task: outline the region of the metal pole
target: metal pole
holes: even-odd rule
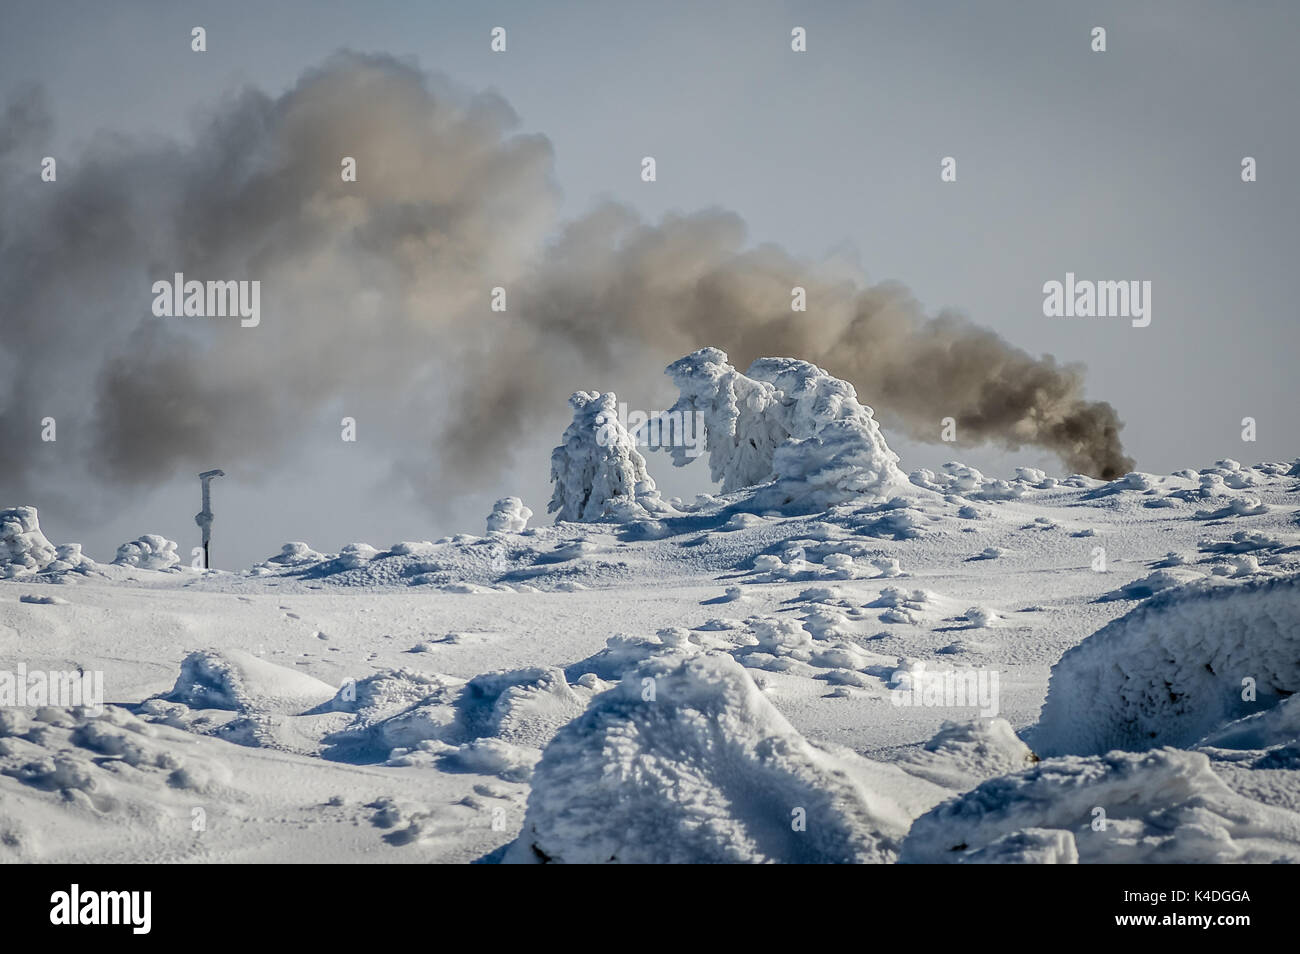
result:
[[[210,568],[209,549],[211,524],[213,520],[210,501],[210,482],[212,478],[225,476],[222,470],[217,469],[201,473],[198,477],[201,481],[202,497],[202,510],[195,517],[196,524],[202,529],[202,542],[204,553],[204,570]]]

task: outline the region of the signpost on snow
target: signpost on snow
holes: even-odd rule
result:
[[[210,530],[213,519],[210,503],[210,482],[212,478],[225,476],[224,472],[219,469],[202,472],[199,476],[202,488],[202,509],[195,517],[196,524],[202,529],[202,542],[204,554],[204,570],[210,568],[209,553]]]

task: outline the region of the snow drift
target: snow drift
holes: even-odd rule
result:
[[[162,698],[196,709],[223,709],[241,712],[275,710],[300,710],[326,702],[336,693],[334,687],[304,673],[266,661],[252,654],[234,650],[192,652],[185,658],[172,691]]]
[[[626,674],[616,687],[595,698],[585,714],[558,731],[536,769],[522,833],[508,851],[506,861],[661,863],[755,862],[891,862],[912,818],[943,797],[945,791],[890,766],[868,762],[847,750],[832,752],[809,743],[772,707],[743,668],[727,656],[709,653],[687,657],[657,655]]]
[[[353,761],[385,761],[390,765],[406,766],[435,763],[444,769],[496,775],[511,781],[526,781],[543,748],[560,727],[583,712],[589,695],[574,691],[558,668],[536,667],[518,670],[481,673],[467,682],[440,674],[429,674],[407,669],[381,671],[339,691],[328,708],[356,714],[350,725],[326,739],[333,746],[332,757]]]
[[[1029,742],[1039,754],[1098,754],[1114,749],[1139,751],[1161,745],[1189,746],[1225,724],[1269,708],[1300,689],[1300,574],[1238,583],[1205,582],[1166,591],[1107,625],[1064,654],[1054,668],[1039,723],[1031,732]]]

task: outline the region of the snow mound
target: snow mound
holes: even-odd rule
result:
[[[241,712],[303,710],[326,702],[336,694],[335,688],[304,673],[268,662],[252,654],[235,650],[191,652],[182,662],[180,672],[172,691],[161,698],[167,701],[183,704],[193,709],[223,709]]]
[[[528,520],[533,516],[532,510],[524,505],[519,497],[510,496],[497,500],[493,506],[493,511],[487,516],[486,529],[490,533],[495,531],[513,533],[519,533],[526,529]]]
[[[964,617],[972,628],[990,628],[1000,621],[1000,616],[993,610],[987,607],[979,606],[973,606],[964,611]]]
[[[426,673],[407,668],[381,670],[354,682],[346,682],[338,691],[330,704],[332,710],[357,713],[357,723],[367,725],[376,724],[409,707],[447,690],[463,685],[463,681],[436,673]]]
[[[1161,593],[1068,650],[1054,667],[1040,720],[1028,740],[1040,754],[1097,754],[1114,749],[1138,751],[1160,745],[1187,746],[1229,722],[1268,708],[1300,689],[1300,575],[1233,582],[1194,583]]]
[[[0,576],[11,578],[27,573],[39,572],[56,559],[57,550],[40,530],[37,508],[28,506],[0,510]]]
[[[1280,538],[1256,531],[1235,531],[1229,540],[1223,541],[1206,540],[1199,543],[1199,550],[1208,553],[1239,554],[1253,551],[1278,548],[1284,545]]]
[[[1232,792],[1212,771],[1205,754],[1163,748],[1141,754],[1114,752],[1101,756],[1052,758],[1022,772],[988,780],[970,792],[938,806],[916,820],[905,841],[899,861],[906,863],[950,863],[966,861],[1022,861],[1025,848],[1055,845],[1056,860],[1069,861],[1071,839],[1081,863],[1204,863],[1300,861],[1300,815],[1258,803]],[[1062,833],[1049,839],[1044,832]]]
[[[385,764],[393,766],[409,766],[423,764],[426,758],[437,763],[442,771],[463,772],[494,776],[510,782],[527,782],[541,754],[538,750],[490,738],[482,738],[460,745],[454,745],[439,741],[422,742],[415,750],[396,749]]]
[[[294,567],[321,563],[331,558],[314,550],[306,543],[298,541],[285,543],[280,553],[267,559],[265,563],[277,566]]]
[[[1146,576],[1130,582],[1098,598],[1099,602],[1126,600],[1140,600],[1147,599],[1156,594],[1203,578],[1200,574],[1190,570],[1174,571],[1167,569],[1158,569]]]
[[[858,402],[854,387],[810,363],[788,358],[759,358],[744,375],[731,366],[724,351],[706,347],[673,363],[666,369],[681,393],[669,414],[703,415],[712,480],[720,481],[723,494],[776,480],[769,503],[780,508],[796,504],[811,510],[822,510],[860,496],[887,499],[910,486],[873,417],[872,409]],[[686,447],[671,447],[675,465],[683,466],[692,460]]]
[[[846,750],[833,753],[810,744],[772,707],[743,668],[723,654],[702,654],[690,657],[655,657],[628,673],[616,687],[595,698],[585,714],[559,731],[535,770],[522,833],[507,852],[506,861],[661,863],[756,862],[891,862],[911,817],[942,798],[943,791],[892,766],[871,763]]]
[[[1232,497],[1225,506],[1216,510],[1197,510],[1194,516],[1198,519],[1214,520],[1237,516],[1255,516],[1267,513],[1269,508],[1260,502],[1259,498],[1251,496]]]
[[[910,483],[921,488],[948,495],[957,495],[965,499],[989,502],[1001,502],[1017,500],[1025,496],[1030,489],[1049,489],[1058,483],[1054,478],[1047,478],[1043,471],[1024,467],[1017,468],[1017,476],[1011,481],[987,477],[978,470],[958,461],[949,461],[943,465],[944,473],[939,474],[924,468],[913,472],[907,477]],[[966,507],[964,516],[968,519],[978,516],[972,508]]]
[[[118,549],[113,563],[117,565],[145,569],[161,570],[175,567],[180,561],[177,551],[177,543],[156,534],[144,534],[135,541],[122,544]]]
[[[908,753],[897,764],[906,771],[942,786],[959,791],[967,790],[990,778],[1023,770],[1035,762],[1036,758],[1025,743],[1018,738],[1007,720],[1000,718],[945,722],[941,729],[921,750]]]
[[[39,605],[68,605],[69,601],[60,597],[51,595],[23,594],[19,596],[19,602],[28,604]]]
[[[596,521],[624,515],[629,505],[635,511],[642,498],[657,500],[654,484],[648,473],[644,458],[637,449],[635,439],[629,434],[618,416],[616,395],[612,392],[605,393],[577,391],[568,400],[574,412],[573,421],[564,432],[562,444],[553,450],[551,458],[551,480],[555,487],[547,512],[557,513],[556,521]]]

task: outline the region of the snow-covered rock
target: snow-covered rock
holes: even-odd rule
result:
[[[1189,570],[1174,571],[1161,568],[1146,576],[1128,583],[1100,597],[1101,601],[1120,600],[1140,600],[1149,598],[1155,594],[1171,589],[1202,578],[1200,574]]]
[[[408,669],[383,671],[341,689],[330,704],[331,709],[357,713],[350,727],[333,735],[330,741],[348,757],[387,758],[389,764],[411,765],[426,761],[457,770],[486,771],[485,766],[497,766],[491,773],[517,781],[526,779],[541,750],[560,727],[583,712],[589,694],[581,695],[568,684],[561,669],[537,667],[526,669],[483,673],[466,682],[438,674],[427,674]]]

